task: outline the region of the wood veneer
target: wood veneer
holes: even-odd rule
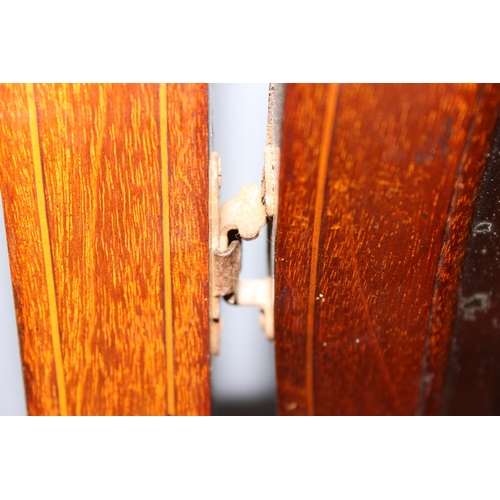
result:
[[[186,415],[210,413],[209,374],[208,291],[208,102],[207,85],[28,84],[0,86],[0,176],[29,414],[36,415]]]
[[[474,204],[499,107],[499,85],[380,85],[288,84],[285,95],[276,252],[275,291],[276,358],[280,413],[284,415],[433,414],[442,412],[443,390],[462,269],[469,239]]]

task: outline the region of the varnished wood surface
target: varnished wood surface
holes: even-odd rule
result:
[[[0,175],[6,230],[19,336],[22,352],[23,370],[29,413],[36,415],[56,415],[60,413],[49,301],[48,282],[42,242],[42,231],[39,214],[28,108],[27,89],[20,86],[2,85],[0,89],[1,136],[0,145],[1,162]]]
[[[1,85],[1,184],[29,410],[29,414],[110,415],[210,414],[208,315],[208,173],[208,108],[207,85],[64,85]]]
[[[499,87],[490,85],[299,85],[287,85],[285,100],[276,251],[276,299],[275,304],[276,356],[280,414],[332,415],[440,413],[460,273],[469,237],[474,195],[478,187],[498,110]]]

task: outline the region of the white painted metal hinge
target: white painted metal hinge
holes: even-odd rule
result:
[[[240,239],[249,241],[258,237],[268,220],[268,206],[265,201],[272,201],[274,206],[273,195],[266,193],[266,184],[271,185],[264,169],[262,189],[251,183],[242,185],[234,198],[219,206],[219,191],[221,183],[221,160],[217,152],[212,152],[210,159],[210,191],[209,195],[210,213],[210,255],[211,263],[210,270],[211,292],[211,352],[216,355],[219,350],[221,324],[219,300],[222,296],[230,303],[242,306],[258,306],[261,310],[261,326],[265,331],[268,338],[272,339],[274,335],[273,312],[273,281],[271,277],[251,280],[239,280],[241,265],[241,244]],[[239,238],[233,239],[231,234],[237,234]]]
[[[235,305],[256,306],[261,309],[260,324],[269,339],[274,339],[274,246],[277,217],[277,204],[280,152],[281,125],[284,88],[283,84],[271,84],[269,94],[267,145],[264,152],[264,164],[261,188],[254,184],[246,184],[240,187],[235,197],[220,206],[219,191],[221,184],[221,160],[217,152],[211,152],[209,167],[210,250],[210,294],[211,350],[212,354],[218,354],[222,321],[220,314],[220,297]],[[258,237],[261,232],[271,218],[273,219],[273,232],[271,246],[271,276],[262,279],[246,280],[239,280],[241,264],[241,240],[252,240]],[[233,238],[236,233],[239,238]]]

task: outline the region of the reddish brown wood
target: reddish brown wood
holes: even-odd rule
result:
[[[439,406],[459,275],[467,242],[473,196],[478,185],[498,108],[498,86],[473,85],[383,85],[343,85],[339,88],[327,85],[288,85],[285,100],[276,257],[276,352],[280,413],[287,414],[415,414],[421,407],[425,413]],[[422,366],[427,337],[427,362]],[[421,373],[426,384],[421,390]]]
[[[279,192],[278,225],[276,235],[275,294],[275,337],[276,363],[279,397],[279,407],[282,414],[308,414],[308,398],[311,392],[308,388],[308,361],[310,366],[311,358],[307,359],[307,320],[314,216],[317,191],[318,160],[321,143],[321,131],[325,126],[327,100],[329,89],[327,85],[288,85],[286,91],[283,130],[282,161]]]
[[[208,257],[208,102],[206,85],[92,85],[66,84],[62,85],[2,86],[2,120],[0,157],[3,167],[0,179],[5,208],[9,246],[30,414],[122,415],[209,414]]]

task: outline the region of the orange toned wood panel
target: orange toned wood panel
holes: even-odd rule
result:
[[[45,272],[53,277],[53,301],[55,305],[50,324],[52,343],[46,347],[54,356],[59,413],[74,415],[132,415],[209,414],[208,333],[208,280],[207,191],[208,125],[207,85],[63,85],[13,86],[11,99],[19,107],[21,115],[32,117],[30,149],[34,158],[38,149],[39,163],[28,158],[23,166],[27,171],[41,169],[45,214],[40,206],[35,218],[46,221],[48,237],[45,247]],[[28,396],[29,414],[49,414],[44,397],[37,393]],[[12,168],[8,175],[3,177],[2,192],[15,191],[19,181],[16,168]],[[29,259],[41,252],[34,245],[23,249],[22,258]],[[180,199],[186,200],[193,209],[175,212]],[[10,231],[23,234],[23,227],[6,220]],[[9,238],[9,252],[14,262],[18,251]],[[13,281],[23,287],[23,277],[13,273]],[[192,274],[192,283],[184,280],[186,267]],[[190,352],[178,353],[178,343]],[[51,296],[50,286],[40,291]],[[33,205],[27,201],[22,207],[27,210]],[[18,311],[20,330],[24,327]]]
[[[0,182],[4,212],[19,336],[22,353],[25,388],[30,414],[56,415],[60,412],[52,336],[48,289],[35,176],[26,89],[18,85],[0,85]]]
[[[439,413],[460,275],[469,236],[474,196],[480,180],[498,110],[499,88],[492,85],[300,85],[288,85],[285,99],[276,256],[276,356],[280,414],[330,415]]]
[[[208,117],[207,89],[205,85],[196,87],[188,95],[183,85],[168,85],[168,122],[179,124],[168,133],[170,204],[171,264],[172,271],[173,311],[175,394],[184,395],[176,400],[176,413],[189,415],[198,412],[210,413],[210,395],[209,390],[210,360],[208,326],[209,322],[208,300],[209,294],[208,270],[209,266],[208,255],[208,135],[207,131]]]

